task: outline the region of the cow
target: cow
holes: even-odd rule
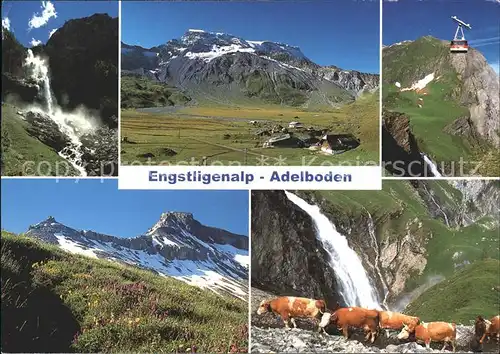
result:
[[[475,335],[481,345],[485,339],[490,339],[491,337],[495,337],[497,341],[500,341],[500,315],[497,315],[489,320],[485,320],[482,316],[478,316],[475,322]]]
[[[420,324],[416,325],[405,323],[403,328],[397,337],[400,340],[409,338],[410,334],[414,333],[416,340],[424,342],[427,349],[429,349],[432,341],[439,342],[444,342],[444,347],[440,350],[443,351],[446,347],[447,343],[450,343],[454,352],[455,352],[456,336],[456,323],[438,322],[433,322],[427,323],[421,322]]]
[[[319,325],[320,329],[324,329],[328,323],[331,323],[342,330],[343,335],[346,339],[349,338],[349,327],[362,328],[365,333],[365,340],[367,341],[371,339],[372,344],[375,340],[378,329],[379,317],[379,312],[376,310],[371,310],[359,307],[348,307],[346,308],[337,308],[329,317],[327,314],[323,315],[322,320]]]
[[[380,329],[385,329],[387,338],[389,334],[387,330],[396,330],[400,331],[404,326],[405,323],[413,327],[419,324],[420,320],[418,317],[410,316],[401,313],[389,311],[379,311],[379,325]]]
[[[268,312],[272,312],[279,315],[283,320],[286,329],[290,329],[288,321],[292,323],[294,328],[297,328],[295,318],[301,318],[308,317],[317,320],[318,314],[323,314],[326,310],[326,306],[325,301],[300,297],[284,296],[265,301],[264,299],[260,304],[256,314],[260,315]],[[321,328],[318,329],[321,333]]]

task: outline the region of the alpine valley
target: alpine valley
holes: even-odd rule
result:
[[[255,156],[264,155],[274,158],[281,154],[288,158],[287,164],[293,164],[304,155],[318,155],[318,151],[309,148],[318,143],[325,134],[340,134],[346,137],[342,145],[332,148],[335,152],[320,156],[317,161],[340,159],[336,155],[342,152],[353,158],[360,156],[364,159],[377,156],[378,75],[343,69],[333,66],[321,66],[313,62],[297,47],[282,43],[249,40],[225,33],[215,33],[191,29],[180,38],[152,48],[143,48],[122,43],[122,147],[124,160],[155,158],[164,158],[170,161],[216,156],[220,160],[246,160],[246,164],[256,164],[252,160]],[[147,132],[152,130],[161,130],[161,137]]]

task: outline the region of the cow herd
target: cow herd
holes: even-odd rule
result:
[[[269,300],[265,300],[261,302],[257,311],[259,315],[269,312],[279,315],[283,321],[286,329],[290,329],[289,322],[297,329],[295,318],[313,318],[318,326],[318,331],[326,333],[325,328],[330,325],[335,326],[342,331],[344,337],[349,339],[349,328],[358,328],[364,331],[366,341],[374,342],[380,330],[386,330],[386,336],[389,330],[396,330],[401,332],[396,337],[401,340],[409,339],[424,343],[428,349],[432,341],[443,343],[443,351],[449,343],[454,351],[456,347],[456,324],[445,322],[423,322],[418,317],[410,316],[397,312],[372,310],[359,307],[349,307],[341,308],[338,303],[334,309],[328,309],[325,302],[326,301],[299,297],[283,296]],[[500,315],[487,320],[478,315],[475,322],[475,337],[481,345],[485,339],[493,338],[500,342]]]

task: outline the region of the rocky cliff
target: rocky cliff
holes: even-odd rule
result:
[[[289,294],[317,298],[323,298],[332,306],[340,299],[336,286],[334,272],[328,265],[328,257],[316,237],[313,223],[309,216],[297,207],[280,191],[252,191],[252,260],[252,286],[271,291],[277,295],[285,295]]]
[[[420,149],[410,126],[409,119],[405,114],[401,113],[384,110],[382,114],[382,159],[384,163],[384,168],[390,173],[399,177],[423,176],[426,172],[425,165]]]
[[[493,143],[496,147],[500,147],[500,121],[499,116],[500,108],[499,103],[500,99],[499,80],[499,76],[488,63],[483,54],[476,49],[472,48],[467,54],[449,55],[449,61],[456,72],[461,83],[460,98],[461,103],[468,107],[471,119],[476,130],[483,138]]]
[[[101,116],[109,126],[116,127],[118,114],[118,18],[112,18],[106,14],[95,14],[89,17],[68,21],[53,34],[42,50],[48,56],[51,73],[52,88],[62,108],[73,109],[80,105],[84,105],[88,108],[99,110]]]

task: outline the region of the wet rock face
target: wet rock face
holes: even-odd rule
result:
[[[282,191],[252,191],[252,284],[264,290],[268,290],[277,295],[291,295],[325,299],[327,306],[334,306],[340,298],[337,288],[334,272],[328,263],[328,256],[317,239],[313,222],[309,216],[290,201]]]
[[[69,138],[62,132],[60,130],[58,126],[48,115],[41,113],[29,111],[25,113],[24,117],[26,121],[30,123],[26,130],[32,137],[36,138],[46,145],[52,147],[57,153],[70,143]]]
[[[105,126],[104,126],[90,134],[86,134],[81,138],[83,154],[82,158],[84,162],[87,173],[91,176],[118,176],[118,138],[117,129],[111,129]]]
[[[43,49],[44,53],[48,56],[51,73],[51,82],[54,93],[64,109],[71,110],[81,105],[91,109],[99,110],[104,123],[112,128],[116,128],[116,118],[118,114],[118,89],[117,85],[118,75],[118,18],[112,18],[106,14],[95,14],[85,18],[69,20],[53,34]]]
[[[40,101],[39,92],[39,87],[35,83],[31,83],[22,78],[16,77],[8,73],[2,73],[2,99],[4,100],[8,97],[13,96],[13,98],[18,99],[25,102],[35,102]]]

